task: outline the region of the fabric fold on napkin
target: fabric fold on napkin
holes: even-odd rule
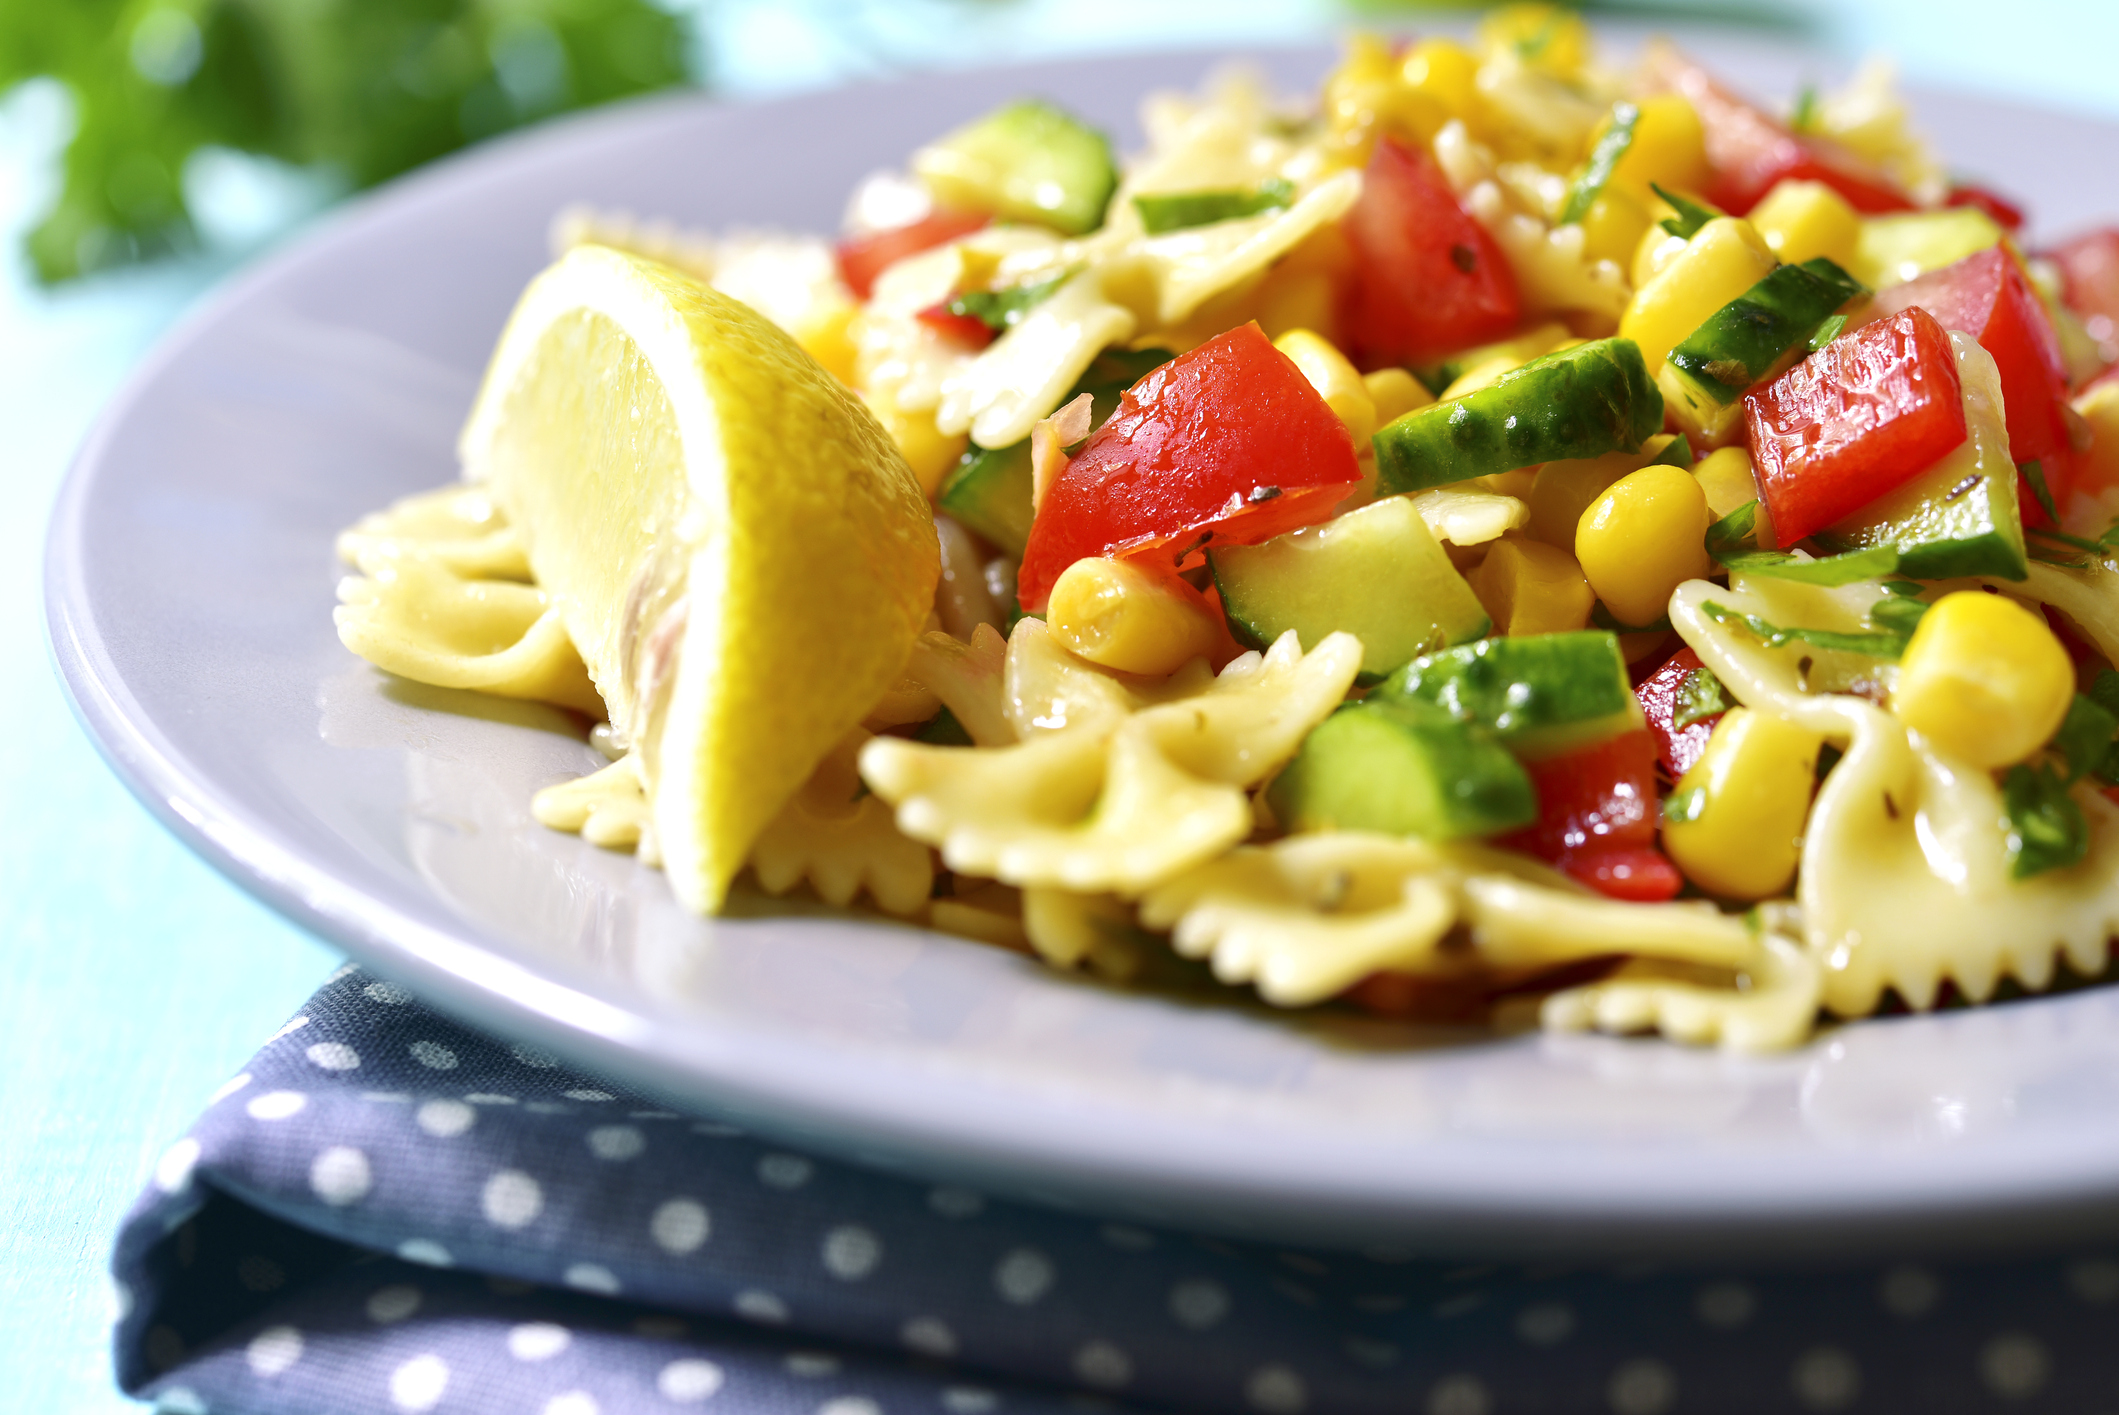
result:
[[[1757,1273],[1442,1263],[1241,1243],[1103,1222],[812,1158],[570,1070],[555,1057],[466,1029],[421,1006],[397,986],[349,966],[331,979],[165,1153],[119,1236],[114,1261],[117,1367],[124,1389],[174,1413],[376,1415],[432,1411],[596,1415],[703,1408],[811,1415],[947,1415],[1127,1408],[1265,1415],[1542,1412],[2095,1410],[2119,1388],[2119,1262],[2109,1250],[2007,1262]]]

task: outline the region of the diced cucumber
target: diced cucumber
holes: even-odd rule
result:
[[[1638,451],[1646,438],[1661,430],[1665,402],[1632,339],[1612,338],[1587,343],[1540,357],[1507,373],[1489,387],[1406,414],[1373,434],[1380,493],[1387,495],[1497,474],[1549,461],[1593,457],[1615,451]]]
[[[1717,312],[1670,352],[1668,362],[1698,399],[1718,406],[1736,403],[1748,388],[1771,375],[1787,356],[1805,347],[1820,324],[1866,290],[1834,262],[1821,257],[1800,264],[1780,266]]]
[[[1531,824],[1539,810],[1535,791],[1522,765],[1490,735],[1433,710],[1371,701],[1346,704],[1311,732],[1294,759],[1268,789],[1267,800],[1281,826],[1292,831],[1363,830],[1441,840],[1497,834]]]
[[[1882,289],[1905,282],[1998,244],[2007,234],[1989,215],[1974,206],[1869,217],[1863,220],[1852,272],[1871,288]]]
[[[1119,177],[1108,137],[1053,104],[1037,99],[1022,99],[1007,105],[919,150],[912,159],[915,173],[943,205],[993,213],[1007,219],[1038,222],[1067,235],[1080,235],[1100,226]]]
[[[936,498],[938,507],[1005,553],[1020,559],[1026,544],[1033,515],[1029,440],[995,450],[972,446],[941,483]],[[1152,370],[1175,356],[1160,348],[1140,350],[1108,350],[1098,355],[1062,403],[1088,392],[1092,397],[1092,428],[1100,426],[1116,408],[1121,395]]]
[[[1609,632],[1583,631],[1487,639],[1416,659],[1372,693],[1371,702],[1428,702],[1454,719],[1490,730],[1522,758],[1534,760],[1561,755],[1644,725],[1616,637]]]
[[[1131,199],[1147,234],[1154,235],[1282,210],[1292,205],[1295,195],[1294,184],[1283,178],[1271,178],[1254,190],[1207,190],[1139,195]]]
[[[1242,642],[1263,649],[1293,628],[1307,651],[1335,630],[1353,633],[1363,645],[1362,681],[1372,682],[1424,652],[1483,636],[1492,627],[1485,611],[1409,499],[1394,496],[1320,525],[1293,531],[1256,546],[1227,546],[1210,550],[1208,557],[1231,631]]]

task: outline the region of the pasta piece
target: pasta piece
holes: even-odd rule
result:
[[[1445,486],[1413,496],[1412,504],[1437,540],[1463,546],[1483,544],[1499,538],[1505,532],[1522,528],[1530,522],[1529,505],[1515,497]]]
[[[1732,968],[1741,966],[1753,953],[1750,931],[1741,919],[1725,915],[1706,902],[1652,904],[1621,902],[1584,891],[1572,891],[1498,874],[1468,877],[1461,886],[1473,944],[1483,960],[1502,968],[1549,966],[1607,955],[1636,954]]]
[[[982,352],[944,378],[939,389],[936,424],[947,436],[966,432],[981,447],[1007,447],[1028,437],[1037,422],[1050,415],[1100,351],[1131,338],[1137,323],[1132,312],[1105,297],[1101,272],[1093,267],[1066,278],[1061,287],[1029,309],[1022,318]]]
[[[405,497],[382,511],[367,515],[336,539],[336,552],[345,563],[358,565],[363,555],[420,553],[437,561],[454,574],[467,578],[529,582],[532,577],[521,540],[484,488],[457,484]]]
[[[1026,618],[1020,621],[1007,644],[1003,682],[1003,708],[1015,736],[1023,740],[1072,728],[1108,728],[1145,704],[1136,682],[1092,665],[1061,647],[1042,619]]]
[[[549,829],[579,834],[590,843],[610,850],[639,850],[645,862],[652,863],[651,815],[636,755],[628,753],[597,772],[541,790],[531,798],[532,817]]]
[[[1359,199],[1362,174],[1348,169],[1327,178],[1283,211],[1224,221],[1143,239],[1138,250],[1158,290],[1156,317],[1163,326],[1179,325],[1210,299],[1256,276],[1322,229],[1339,221]]]
[[[1082,968],[1115,982],[1127,982],[1138,974],[1144,962],[1142,943],[1148,938],[1133,922],[1133,910],[1123,901],[1107,894],[1085,894],[1056,889],[1033,888],[1023,891],[1023,923],[1030,945],[1046,963],[1062,968]]]
[[[809,780],[767,825],[750,852],[750,864],[761,887],[778,896],[806,882],[823,901],[838,906],[848,905],[864,890],[885,911],[902,916],[917,915],[926,905],[933,889],[934,869],[931,851],[898,831],[888,806],[862,790],[855,763],[868,734],[857,728],[829,752]]]
[[[1607,980],[1554,993],[1540,1006],[1540,1022],[1546,1029],[1560,1031],[1656,1032],[1670,1040],[1747,1052],[1782,1050],[1801,1044],[1812,1030],[1821,991],[1821,968],[1806,949],[1789,939],[1765,932],[1744,967],[1745,988],[1715,987],[1658,974],[1655,963],[1628,962]]]
[[[1486,228],[1505,252],[1519,285],[1525,317],[1542,313],[1574,311],[1618,319],[1631,294],[1624,272],[1612,261],[1587,259],[1584,230],[1578,223],[1554,227],[1539,214],[1526,210],[1512,199],[1500,183],[1490,156],[1474,143],[1460,120],[1451,120],[1436,137],[1434,148],[1438,161],[1468,211]]]

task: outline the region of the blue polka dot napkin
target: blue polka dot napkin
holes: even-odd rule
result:
[[[116,1244],[116,1362],[123,1387],[171,1412],[391,1415],[434,1411],[586,1415],[697,1410],[795,1415],[974,1415],[1128,1408],[1272,1415],[1505,1415],[1510,1412],[2119,1411],[2119,1262],[2103,1253],[1973,1264],[1758,1273],[1443,1264],[1257,1246],[1099,1222],[873,1174],[780,1149],[708,1118],[675,1114],[530,1049],[474,1033],[424,1009],[394,985],[346,968],[215,1095],[200,1121],[164,1154]]]

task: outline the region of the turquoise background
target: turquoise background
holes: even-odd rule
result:
[[[49,193],[66,113],[52,92],[30,89],[0,100],[0,506],[0,662],[9,666],[0,712],[0,924],[6,971],[0,1006],[0,1403],[21,1411],[80,1412],[128,1409],[108,1377],[104,1259],[113,1228],[156,1156],[204,1100],[319,983],[337,960],[329,948],[265,910],[187,853],[123,791],[76,725],[48,665],[40,587],[44,518],[68,462],[103,405],[170,322],[242,261],[301,227],[321,188],[282,173],[222,172],[215,188],[218,248],[173,264],[105,275],[54,293],[28,285],[16,239]],[[728,96],[777,92],[912,68],[1166,44],[1239,46],[1320,39],[1357,23],[1418,21],[1423,12],[1325,3],[1251,4],[1236,0],[1073,0],[1069,3],[920,0],[886,4],[737,0],[701,10],[702,68]],[[1864,5],[1778,6],[1776,38],[1808,38],[1849,59],[1873,48],[1893,52],[1908,78],[2119,116],[2119,4],[2016,0],[2001,26],[1994,7],[1961,0],[1878,0]],[[2111,216],[2119,221],[2119,152],[2103,170],[2082,175],[2112,191]]]

